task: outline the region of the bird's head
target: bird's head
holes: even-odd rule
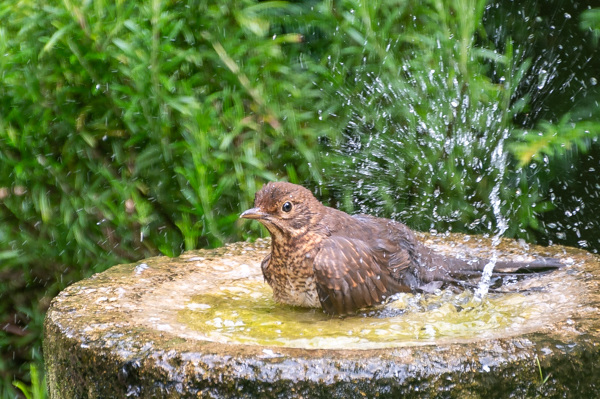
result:
[[[319,211],[323,206],[312,194],[309,190],[301,186],[285,182],[270,182],[255,194],[254,208],[247,210],[240,215],[241,218],[257,220],[267,228],[274,239],[286,237],[297,237],[316,227],[320,219]]]

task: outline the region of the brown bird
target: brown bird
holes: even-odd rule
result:
[[[381,303],[395,293],[406,292],[430,291],[446,283],[455,283],[464,278],[482,271],[488,260],[482,259],[467,261],[435,253],[420,242],[408,227],[393,220],[364,215],[351,216],[341,211],[322,205],[305,187],[285,182],[273,182],[265,185],[255,196],[255,207],[242,213],[240,217],[257,220],[267,228],[272,238],[271,252],[262,262],[261,267],[266,282],[272,287],[275,301],[292,305],[308,307],[322,307],[327,313],[345,315],[359,309]],[[530,262],[496,262],[495,271],[513,273],[552,270],[562,265],[552,258],[543,258]]]

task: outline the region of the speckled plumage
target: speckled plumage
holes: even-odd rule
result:
[[[364,215],[351,216],[343,212],[323,205],[304,187],[289,183],[269,183],[256,193],[254,208],[243,213],[240,217],[259,220],[268,230],[272,238],[272,252],[262,261],[262,270],[266,281],[272,287],[275,301],[283,303],[308,307],[321,307],[330,314],[347,314],[362,308],[380,303],[393,294],[400,292],[415,292],[429,286],[439,287],[443,282],[451,282],[466,271],[481,270],[487,261],[483,259],[470,262],[440,255],[430,250],[417,240],[413,232],[406,226],[396,221]],[[512,272],[518,269],[537,266],[534,261],[530,264],[502,262],[496,265],[496,270]],[[561,264],[544,262],[536,264],[544,269],[556,267]]]

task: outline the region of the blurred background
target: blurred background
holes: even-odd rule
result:
[[[41,343],[44,314],[53,297],[67,285],[114,265],[157,255],[177,256],[184,250],[207,248],[266,235],[258,224],[238,221],[239,213],[252,205],[254,194],[268,180],[286,180],[309,187],[325,203],[352,213],[363,212],[397,219],[420,231],[453,231],[520,238],[532,243],[573,245],[597,253],[600,248],[600,143],[600,9],[597,1],[531,0],[521,1],[447,0],[313,1],[290,2],[245,0],[193,1],[65,1],[10,0],[0,3],[0,396],[45,397]]]

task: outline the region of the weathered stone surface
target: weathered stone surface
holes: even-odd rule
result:
[[[495,332],[475,330],[387,342],[379,346],[376,337],[367,334],[359,341],[340,340],[340,345],[332,348],[330,340],[319,350],[319,340],[287,340],[264,330],[264,345],[257,340],[245,345],[235,342],[236,326],[225,328],[220,324],[212,330],[203,330],[189,318],[206,308],[203,293],[222,292],[221,288],[239,283],[261,286],[260,261],[268,251],[268,240],[261,240],[254,244],[238,243],[215,250],[192,251],[174,259],[158,257],[127,265],[119,265],[69,287],[54,299],[46,317],[44,349],[51,398],[202,397],[236,398],[245,397],[340,397],[483,397],[598,397],[600,393],[600,257],[576,249],[562,247],[542,248],[505,240],[499,248],[500,255],[517,257],[529,254],[558,257],[570,265],[565,269],[534,280],[543,290],[524,294],[532,300],[548,302],[521,320],[513,314],[506,318],[509,323]],[[432,245],[449,252],[485,254],[491,250],[487,239],[451,235],[447,237],[428,237]],[[332,319],[331,324],[348,323],[369,323],[364,315],[346,320]],[[236,300],[251,303],[248,291],[243,285]],[[327,323],[320,312],[314,312],[315,322]],[[283,308],[282,312],[298,315],[293,308]],[[308,341],[312,349],[297,347]],[[398,318],[418,315],[409,311]],[[544,382],[541,377],[536,358],[540,361]],[[499,313],[475,313],[496,317]],[[250,323],[251,313],[243,322]],[[267,307],[267,313],[278,309]]]

